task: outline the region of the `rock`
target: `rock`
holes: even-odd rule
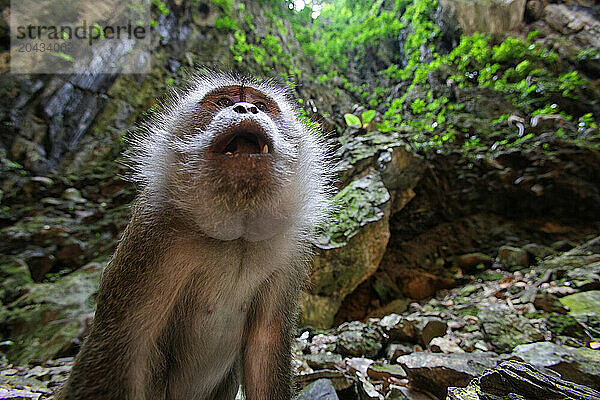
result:
[[[552,399],[570,399],[593,400],[599,398],[600,393],[588,387],[561,379],[559,375],[547,370],[540,370],[529,364],[516,361],[507,361],[493,369],[485,371],[481,377],[471,382],[467,388],[449,388],[448,400],[476,400],[493,399],[500,400],[523,399],[537,399],[541,400]]]
[[[63,193],[62,195],[63,199],[72,201],[78,203],[85,203],[86,201],[82,196],[80,191],[78,189],[74,188],[67,188]]]
[[[395,360],[400,356],[412,353],[414,352],[414,348],[411,346],[406,345],[402,344],[392,343],[387,347],[386,352],[386,358],[389,360]]]
[[[565,280],[571,283],[571,287],[583,291],[595,290],[600,289],[600,262],[593,262],[589,264],[575,269],[569,269],[565,275]]]
[[[418,343],[424,346],[428,346],[432,339],[436,337],[440,337],[445,335],[447,330],[447,323],[441,319],[436,317],[419,316],[417,317],[409,317],[409,320],[414,322],[417,334],[417,343]]]
[[[345,323],[339,326],[337,330],[339,332],[337,340],[336,352],[347,356],[354,357],[363,356],[373,358],[378,354],[382,347],[382,343],[384,338],[378,327],[367,324],[363,324],[355,321],[356,322]]]
[[[521,26],[525,10],[525,0],[487,0],[483,1],[471,0],[441,0],[440,5],[444,8],[451,8],[455,12],[463,32],[468,35],[478,32],[494,34],[503,33],[513,30]]]
[[[570,8],[564,4],[550,4],[545,7],[544,14],[544,18],[548,25],[554,29],[564,34],[572,34],[583,30],[588,31],[592,31],[596,30],[600,27],[600,23],[590,15],[588,13]],[[593,41],[586,43],[582,43],[585,45],[591,45],[595,47],[600,47],[600,39],[592,40]],[[587,38],[587,35],[583,36]]]
[[[396,314],[392,314],[383,318],[379,323],[389,337],[390,341],[418,343],[426,347],[434,337],[444,336],[446,334],[447,326],[446,322],[437,317],[417,316],[411,316],[407,318],[402,317]]]
[[[26,285],[32,283],[32,280],[28,266],[22,260],[14,260],[16,261],[5,263],[0,261],[0,278],[2,281],[2,285],[0,288],[0,305],[6,303],[12,302],[16,298],[21,295]]]
[[[82,266],[84,259],[84,250],[85,244],[79,240],[69,238],[65,243],[61,245],[56,255],[57,262],[58,261],[74,270]]]
[[[501,264],[507,267],[526,267],[529,265],[528,260],[528,256],[526,251],[522,249],[509,246],[502,246],[499,250],[497,261]]]
[[[353,374],[359,373],[364,376],[366,376],[369,367],[374,361],[370,359],[366,358],[357,357],[355,358],[350,358],[345,360],[347,369]]]
[[[357,386],[359,398],[365,400],[384,400],[383,395],[377,391],[374,385],[370,382],[363,376],[359,375],[358,377]]]
[[[53,283],[40,283],[27,285],[28,292],[9,305],[0,308],[0,329],[14,342],[9,348],[5,354],[12,363],[23,364],[31,360],[47,360],[58,356],[68,351],[75,352],[78,340],[78,335],[86,326],[85,316],[93,312],[95,305],[94,298],[104,265],[99,263],[91,263],[76,271],[59,279]]]
[[[520,344],[539,341],[544,339],[543,333],[526,318],[517,314],[515,310],[511,310],[508,306],[501,304],[492,304],[480,307],[479,315],[480,321],[486,340],[490,342],[496,351],[503,353],[510,353],[514,347]]]
[[[367,376],[371,378],[376,380],[380,380],[387,379],[391,377],[395,378],[400,379],[406,378],[406,373],[399,365],[389,364],[371,364],[367,370]]]
[[[456,262],[457,266],[467,271],[471,271],[475,269],[478,265],[482,265],[486,267],[490,267],[493,261],[493,258],[485,254],[481,253],[470,253],[461,255],[456,258]]]
[[[30,196],[30,197],[47,190],[49,188],[54,184],[53,180],[47,177],[35,176],[28,179],[23,185],[23,190],[26,194]]]
[[[450,353],[464,353],[464,350],[459,346],[457,342],[448,336],[442,337],[436,337],[431,340],[429,344],[429,347],[433,353],[438,353],[442,352],[447,354]]]
[[[553,312],[563,314],[567,314],[567,310],[562,304],[558,297],[545,291],[537,291],[533,305],[539,310],[543,310],[549,312]]]
[[[8,400],[12,399],[17,400],[38,400],[42,394],[33,392],[23,389],[6,389],[0,387],[0,399],[4,400],[4,399]]]
[[[319,371],[304,373],[296,376],[296,381],[303,387],[308,385],[320,379],[326,379],[330,380],[336,390],[339,391],[344,390],[349,388],[353,385],[353,381],[351,379],[344,375],[343,371],[337,370],[319,370]]]
[[[395,313],[400,313],[404,312],[408,308],[409,300],[401,298],[403,299],[396,299],[385,305],[377,309],[370,313],[369,313],[368,317],[373,318],[381,318],[390,314]]]
[[[587,332],[587,328],[574,317],[573,316],[558,314],[552,314],[547,317],[546,325],[547,324],[549,330],[557,337],[567,337],[577,339],[584,345],[589,340],[589,336]]]
[[[498,363],[498,359],[495,353],[450,354],[416,353],[399,357],[397,361],[406,373],[411,385],[416,388],[431,392],[440,398],[446,398],[447,392],[447,388],[451,386],[465,386],[473,379],[480,375],[487,369],[495,367]]]
[[[342,357],[341,355],[329,352],[324,353],[310,354],[303,356],[310,367],[316,370],[323,369],[335,369],[336,364],[342,364]]]
[[[580,250],[584,252],[594,253],[596,254],[600,254],[600,236],[591,240],[580,246]]]
[[[309,346],[309,349],[312,354],[316,354],[322,352],[331,352],[335,351],[337,336],[333,335],[318,334],[313,337]]]
[[[296,398],[296,400],[337,400],[339,399],[332,383],[329,379],[319,379],[312,383],[303,389]]]
[[[569,315],[600,315],[600,291],[590,291],[577,293],[561,298],[560,301],[564,306],[569,308]]]
[[[547,257],[555,254],[556,253],[552,248],[545,246],[533,243],[529,243],[522,247],[522,249],[532,256],[534,260],[538,258],[542,260]]]
[[[390,234],[388,225],[389,203],[390,195],[377,173],[372,173],[364,177],[354,180],[337,194],[334,200],[340,207],[340,211],[335,217],[328,231],[323,232],[317,242],[318,250],[314,260],[311,277],[311,292],[302,301],[302,316],[303,324],[324,328],[330,327],[343,299],[361,283],[372,275],[377,269],[385,251]],[[314,306],[315,304],[325,305],[323,307]]]
[[[44,278],[47,273],[51,271],[54,265],[55,258],[52,254],[48,254],[47,250],[40,248],[34,250],[30,250],[23,253],[23,259],[27,265],[32,279],[36,282],[40,282]]]
[[[600,356],[597,351],[583,348],[579,349],[555,344],[550,342],[536,342],[538,343],[525,344],[515,347],[512,355],[538,368],[547,368],[559,373],[563,379],[587,386],[592,387],[600,387]]]
[[[537,20],[542,18],[544,14],[544,6],[542,1],[538,0],[529,0],[526,5],[526,13],[530,20]]]
[[[384,329],[384,330],[389,337],[390,341],[411,342],[417,342],[418,333],[414,321],[405,318],[397,314],[391,314],[381,319],[380,324]]]

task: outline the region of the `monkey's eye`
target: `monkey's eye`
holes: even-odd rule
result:
[[[217,100],[216,104],[221,107],[228,107],[232,105],[233,105],[233,101],[231,99],[224,97]]]
[[[261,102],[257,102],[253,104],[260,110],[264,112],[267,112],[268,109],[265,103]]]

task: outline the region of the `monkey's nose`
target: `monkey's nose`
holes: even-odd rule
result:
[[[239,102],[235,104],[234,103],[233,110],[236,112],[242,114],[248,113],[257,114],[259,110],[258,109],[254,104],[246,102]]]

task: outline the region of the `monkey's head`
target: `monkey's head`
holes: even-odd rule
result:
[[[322,137],[315,129],[300,121],[296,102],[288,88],[267,80],[261,80],[230,74],[210,73],[194,79],[183,93],[173,95],[173,100],[147,124],[143,128],[144,134],[134,138],[132,156],[135,179],[142,184],[155,203],[165,204],[182,213],[195,227],[211,237],[222,240],[244,239],[253,241],[267,239],[279,233],[290,231],[307,234],[323,215],[329,183],[328,169]]]

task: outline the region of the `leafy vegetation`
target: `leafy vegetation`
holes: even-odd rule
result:
[[[479,91],[487,90],[512,104],[512,112],[527,120],[537,116],[554,115],[579,124],[575,130],[556,129],[556,134],[562,138],[577,139],[588,130],[597,128],[597,117],[589,112],[573,114],[572,102],[578,100],[590,88],[587,79],[574,69],[566,67],[557,54],[536,42],[538,31],[531,32],[526,38],[508,37],[499,42],[481,33],[461,37],[456,48],[444,50],[438,46],[443,35],[432,17],[438,1],[418,0],[331,0],[324,2],[316,19],[310,1],[302,10],[296,10],[294,1],[262,0],[269,33],[256,35],[253,19],[242,4],[236,7],[232,0],[210,0],[223,12],[215,22],[217,28],[232,33],[234,40],[231,50],[234,63],[245,66],[250,60],[265,71],[276,70],[286,78],[294,75],[296,80],[312,80],[333,89],[336,96],[345,91],[374,113],[367,122],[361,117],[345,114],[347,126],[366,126],[375,116],[375,109],[383,116],[377,120],[377,129],[382,132],[412,131],[410,139],[416,148],[437,149],[451,145],[465,150],[487,148],[494,150],[527,143],[536,135],[526,129],[510,130],[509,115],[497,115],[487,122],[495,129],[474,133],[455,117],[464,113],[465,103],[477,98]],[[377,64],[374,80],[361,81],[356,72],[360,64],[373,68],[375,60],[386,59],[386,64]],[[573,62],[597,61],[600,57],[597,51],[580,51]],[[302,51],[286,47],[280,38],[287,38],[290,25]],[[301,77],[302,61],[314,66],[312,77]],[[494,132],[506,132],[507,137],[499,137]]]

